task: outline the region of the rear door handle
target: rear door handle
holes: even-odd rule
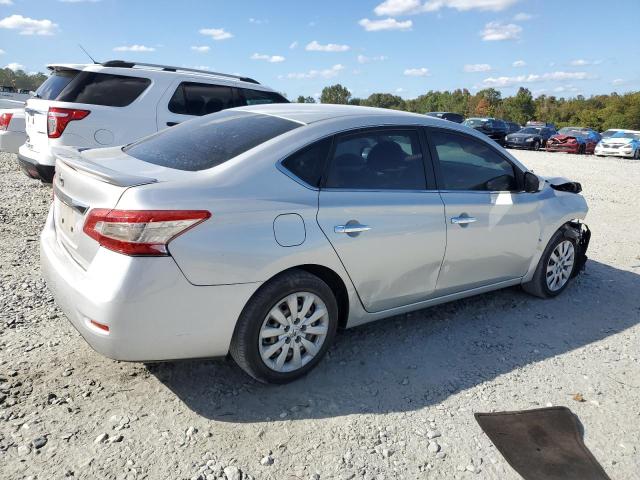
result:
[[[371,230],[370,226],[358,224],[349,224],[345,225],[338,225],[334,227],[334,233],[356,234],[367,231]]]
[[[476,222],[478,218],[466,216],[459,216],[457,217],[452,217],[451,219],[451,223],[453,224],[464,225]]]
[[[166,122],[166,125],[169,127],[174,126],[179,124],[181,122]]]

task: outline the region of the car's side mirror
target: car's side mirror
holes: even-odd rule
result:
[[[534,173],[527,171],[524,175],[524,191],[530,193],[534,193],[540,191],[540,180]]]

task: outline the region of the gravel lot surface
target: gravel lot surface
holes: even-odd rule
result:
[[[593,233],[587,269],[558,299],[540,300],[513,288],[405,315],[341,333],[326,359],[306,378],[288,386],[264,386],[250,380],[230,361],[190,361],[149,365],[113,362],[93,352],[56,307],[39,274],[38,235],[51,199],[51,189],[20,174],[12,155],[0,155],[0,478],[177,479],[277,479],[468,478],[519,479],[477,425],[472,413],[480,411],[527,409],[549,405],[568,405],[584,424],[586,443],[613,479],[640,478],[640,227],[639,222],[640,162],[537,152],[515,152],[518,157],[540,174],[564,176],[582,182],[591,210],[587,219]]]

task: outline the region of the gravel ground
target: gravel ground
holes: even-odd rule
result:
[[[56,307],[39,274],[37,240],[51,197],[51,190],[19,173],[13,156],[0,155],[0,478],[184,479],[277,479],[468,478],[519,479],[474,421],[473,412],[526,409],[550,405],[568,405],[584,424],[586,443],[613,479],[631,479],[640,476],[640,230],[637,207],[640,190],[640,162],[537,152],[515,152],[518,157],[541,174],[564,176],[582,182],[591,210],[587,221],[593,231],[588,268],[561,297],[544,302],[513,288],[385,320],[341,333],[326,359],[305,379],[283,387],[263,386],[250,380],[230,361],[190,361],[147,365],[109,361],[91,350]]]

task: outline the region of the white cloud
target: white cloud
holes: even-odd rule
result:
[[[58,30],[58,25],[47,19],[39,20],[15,14],[0,20],[0,28],[19,30],[20,35],[53,35]]]
[[[296,41],[292,42],[289,46],[289,49],[293,49],[297,48],[298,44],[298,41]]]
[[[422,67],[420,68],[415,68],[405,69],[403,73],[406,76],[411,76],[422,77],[429,76],[430,74],[429,69]]]
[[[346,45],[336,44],[331,43],[323,45],[315,40],[306,45],[305,50],[310,51],[335,52],[342,52],[350,50],[350,46]]]
[[[393,17],[407,15],[413,15],[428,12],[438,11],[443,8],[449,8],[461,11],[465,11],[473,9],[499,11],[504,9],[518,2],[520,0],[428,0],[423,3],[421,0],[386,0],[374,8],[374,13],[379,16],[389,16]]]
[[[411,20],[402,21],[398,21],[393,18],[388,18],[380,20],[370,20],[367,18],[362,18],[358,23],[367,31],[399,30],[410,30],[413,24]]]
[[[493,68],[488,64],[468,64],[463,67],[464,71],[468,73],[485,72],[489,71]]]
[[[547,81],[567,81],[584,80],[592,77],[586,72],[569,72],[558,71],[541,74],[535,74],[512,76],[490,77],[483,80],[484,86],[505,87],[529,83],[533,83]]]
[[[0,49],[0,55],[2,55],[6,53],[4,50]]]
[[[527,65],[527,63],[523,60],[517,60],[512,63],[513,68],[514,67],[523,67]]]
[[[518,25],[510,23],[511,24],[505,24],[498,22],[489,22],[481,32],[482,41],[492,41],[515,40],[519,39],[523,28]]]
[[[534,15],[527,13],[523,12],[521,12],[517,14],[513,17],[514,22],[515,21],[520,21],[520,22],[529,20],[535,17],[534,16]]]
[[[593,60],[577,59],[570,62],[570,65],[575,66],[582,66],[597,65],[603,62],[600,60]]]
[[[13,4],[12,0],[0,0],[0,5],[7,5],[5,6],[13,5]]]
[[[362,64],[380,61],[384,61],[388,59],[388,57],[383,55],[377,56],[368,57],[364,55],[358,55],[357,58],[358,63]]]
[[[150,47],[143,45],[134,44],[134,45],[114,47],[113,51],[122,52],[151,52],[155,51],[155,47]]]
[[[13,71],[24,70],[25,66],[15,62],[13,62],[8,64],[3,68],[7,68]]]
[[[211,37],[214,40],[218,41],[228,39],[233,37],[233,33],[227,32],[224,28],[204,28],[199,30],[200,34]]]
[[[255,24],[259,25],[268,23],[269,22],[267,19],[263,19],[249,18],[249,23]]]
[[[60,2],[65,3],[97,3],[101,1],[102,0],[59,0]]]
[[[627,82],[625,80],[621,78],[618,78],[611,81],[613,82],[610,82],[614,85],[621,85]]]
[[[253,60],[264,60],[270,63],[279,63],[284,61],[285,57],[277,55],[269,55],[254,53],[250,58]]]
[[[405,91],[404,88],[400,87],[399,87],[395,89],[396,94],[397,93],[401,93]]]
[[[205,45],[203,46],[191,46],[191,50],[195,51],[199,53],[205,53],[209,51],[210,51],[210,47]]]
[[[287,74],[287,78],[292,79],[303,79],[326,78],[324,79],[332,78],[338,75],[345,67],[341,64],[337,64],[328,69],[320,70],[313,69],[307,72],[297,73],[291,73]]]

